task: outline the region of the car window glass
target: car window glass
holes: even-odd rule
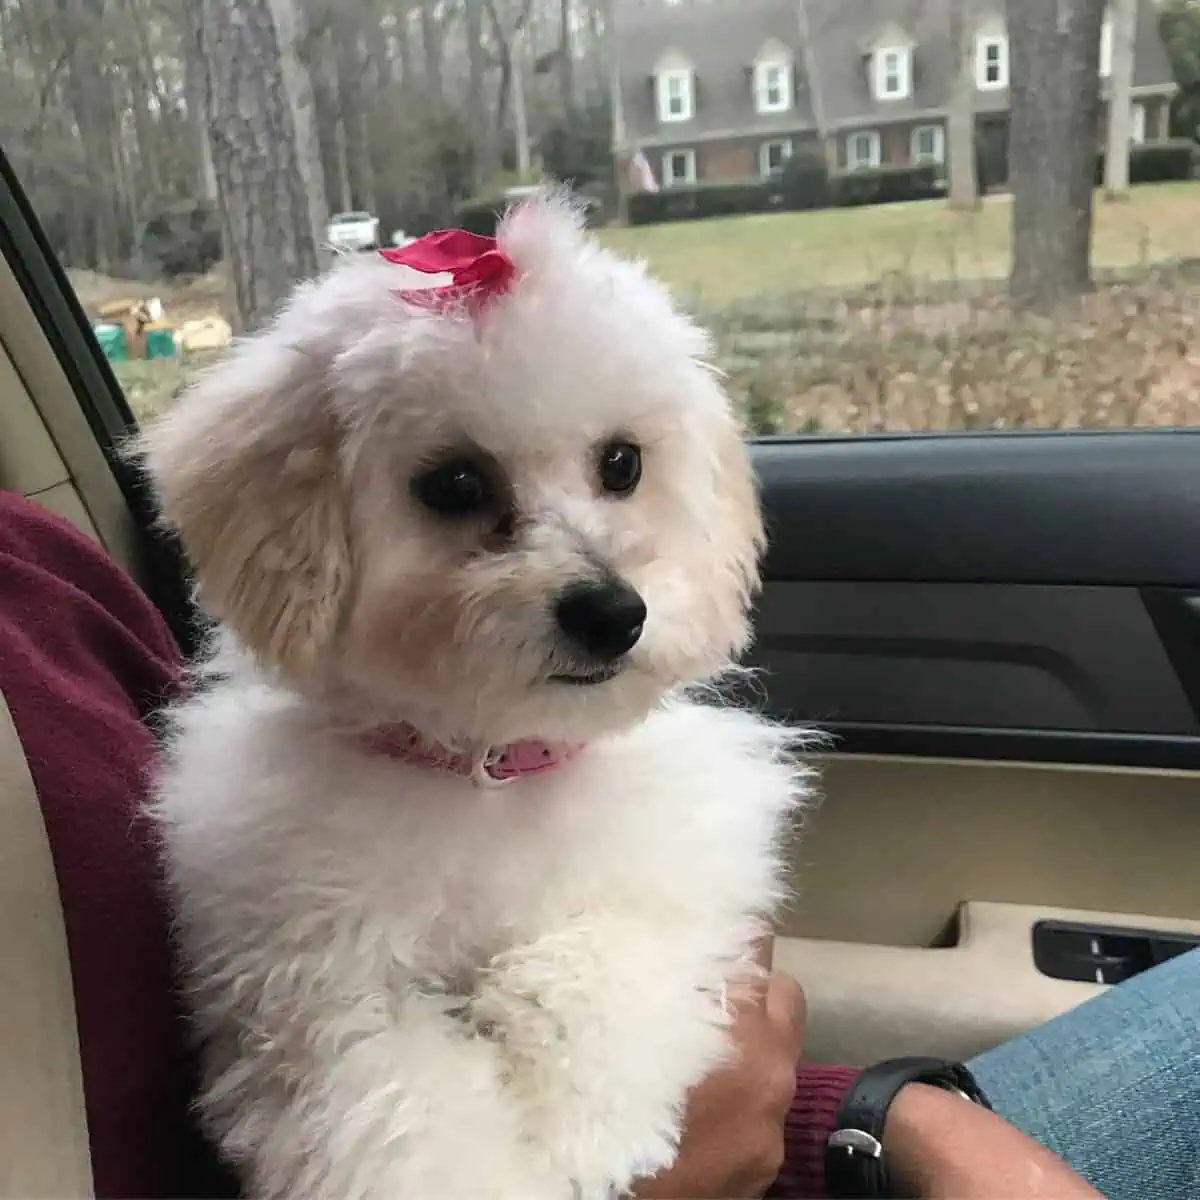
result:
[[[490,233],[497,214],[546,178],[572,186],[602,242],[647,263],[715,333],[717,359],[753,433],[846,433],[1193,425],[1200,421],[1200,360],[1195,333],[1200,293],[1200,69],[1200,7],[1188,0],[966,6],[947,0],[878,5],[762,0],[343,0],[67,0],[53,8],[19,0],[0,7],[0,135],[138,416],[159,411],[240,332],[266,321],[294,282],[326,267],[335,253],[368,253],[450,225]]]

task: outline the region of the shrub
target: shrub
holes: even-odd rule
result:
[[[494,197],[482,197],[469,199],[459,204],[455,210],[455,226],[469,232],[484,236],[495,236],[498,221],[511,204],[502,194]]]
[[[1193,177],[1200,149],[1196,144],[1187,139],[1174,139],[1167,141],[1138,145],[1131,148],[1129,170],[1130,183],[1134,184],[1186,180]],[[1103,185],[1106,155],[1102,151],[1097,157],[1096,182],[1098,186]]]
[[[944,193],[945,186],[943,170],[937,165],[903,165],[865,170],[857,170],[838,173],[830,177],[830,192],[833,205],[840,206],[874,205],[934,198]]]
[[[1098,280],[1096,291],[1052,318],[1013,310],[1004,283],[928,284],[912,278],[899,288],[887,283],[847,289],[811,289],[713,309],[703,315],[716,337],[716,359],[751,428],[761,434],[801,432],[857,433],[1197,426],[1200,422],[1200,362],[1192,352],[1200,277],[1195,267],[1179,266],[1111,274]]]
[[[720,183],[670,187],[658,192],[639,192],[628,196],[628,218],[631,226],[761,212],[773,207],[772,197],[779,194],[778,184],[761,181]]]
[[[824,154],[817,150],[804,149],[796,152],[784,166],[781,179],[784,207],[797,211],[827,208],[831,203],[830,174]]]
[[[499,195],[493,198],[478,198],[464,201],[455,208],[455,227],[483,236],[494,236],[500,217],[517,202],[516,198]],[[593,226],[601,224],[606,216],[604,185],[590,185],[574,191],[574,196],[582,205],[586,221]]]
[[[145,269],[152,274],[171,280],[181,275],[203,275],[221,259],[221,229],[217,210],[210,201],[200,198],[177,200],[164,200],[160,198],[147,205],[138,240],[138,251]]]

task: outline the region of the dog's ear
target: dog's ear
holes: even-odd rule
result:
[[[320,362],[293,348],[276,328],[238,347],[229,358],[203,375],[164,416],[146,430],[137,448],[156,488],[164,519],[177,531],[196,572],[201,602],[208,612],[225,623],[262,662],[295,677],[313,671],[335,643],[348,602],[353,576],[346,493],[339,464],[339,429],[327,403],[325,372]]]

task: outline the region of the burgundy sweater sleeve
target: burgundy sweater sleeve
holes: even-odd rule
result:
[[[156,743],[151,718],[182,678],[179,653],[159,613],[137,587],[92,541],[37,504],[0,491],[0,682],[36,785],[59,885],[73,982],[96,1198],[228,1196],[228,1181],[212,1173],[214,1161],[195,1134],[188,1110],[195,1076],[173,983],[166,914],[160,893],[154,841],[140,815]]]
[[[824,1157],[827,1140],[836,1127],[836,1117],[843,1101],[859,1072],[857,1068],[817,1065],[802,1065],[798,1073],[796,1095],[786,1123],[786,1155],[783,1169],[768,1195],[776,1200],[821,1200],[825,1195]]]

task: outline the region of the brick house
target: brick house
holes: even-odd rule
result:
[[[946,161],[946,113],[955,70],[948,12],[952,3],[968,3],[973,30],[977,147],[984,186],[1002,186],[1007,177],[1009,55],[1004,0],[613,0],[614,92],[614,146],[623,186],[636,191],[649,173],[660,187],[766,177],[804,145],[821,151],[834,171]],[[1135,56],[1132,135],[1139,143],[1167,138],[1170,101],[1177,89],[1159,32],[1154,0],[1140,0]],[[1101,48],[1101,74],[1111,71],[1111,23],[1106,19]]]

